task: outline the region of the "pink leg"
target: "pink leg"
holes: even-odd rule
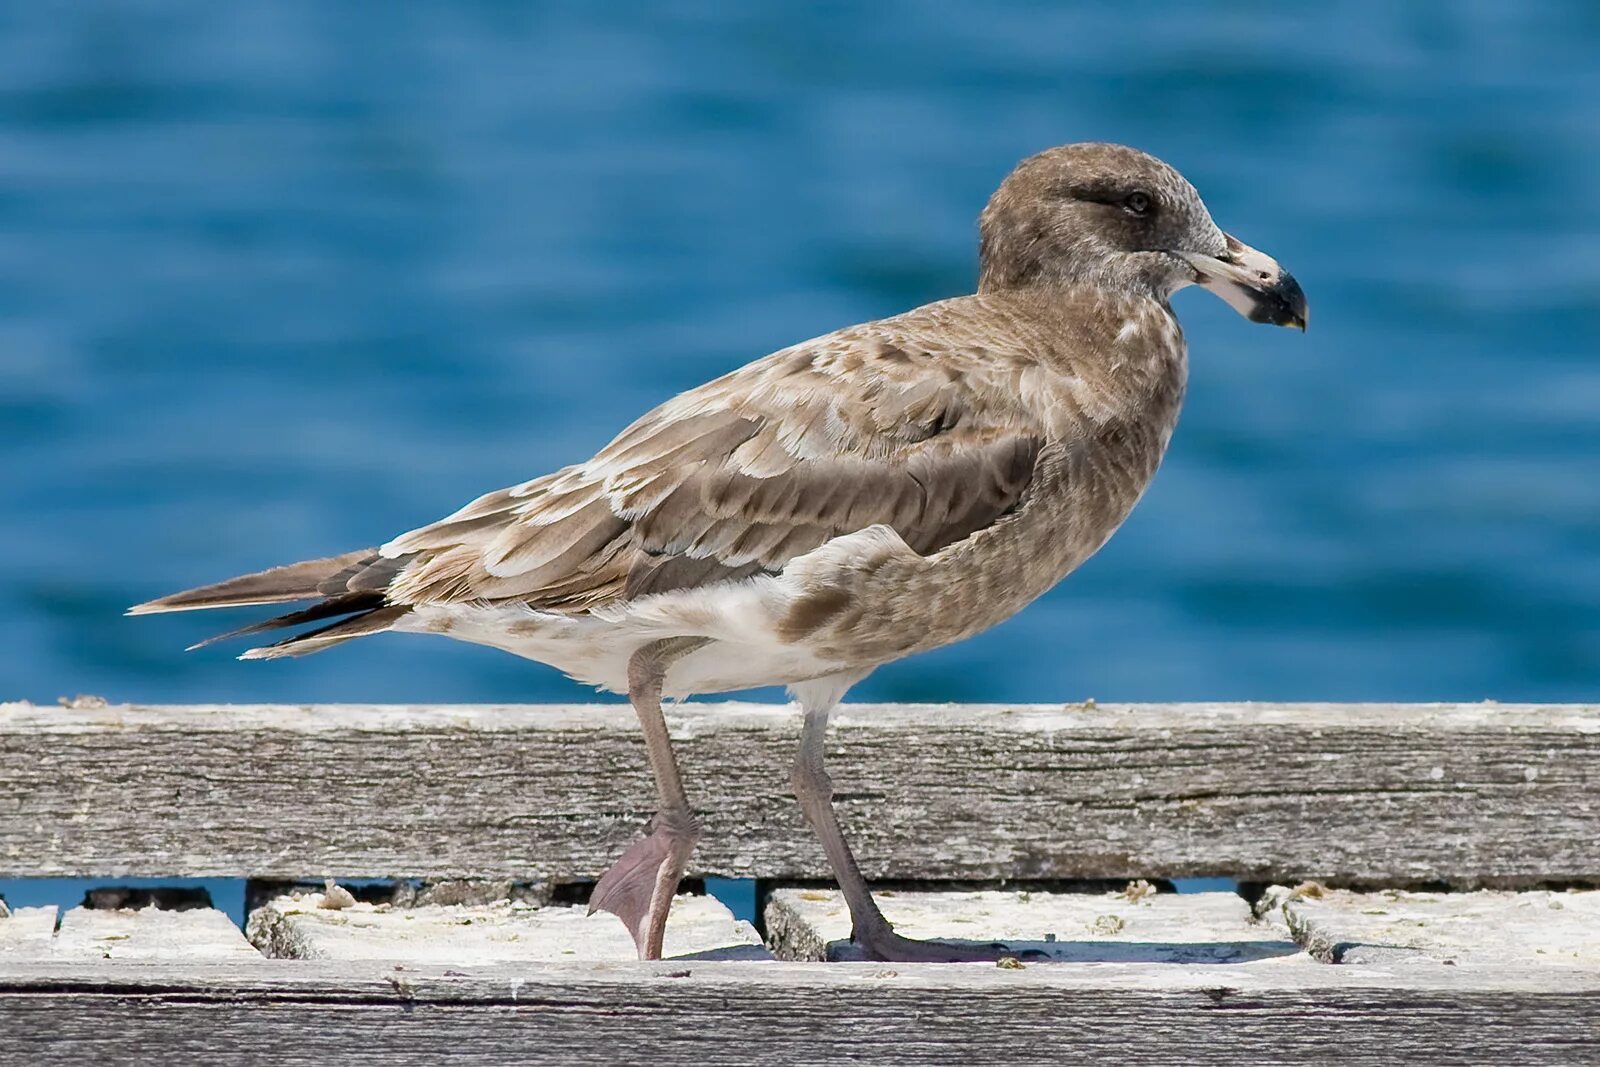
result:
[[[705,643],[699,639],[676,639],[656,642],[637,651],[628,663],[629,698],[639,718],[658,793],[658,810],[651,821],[648,835],[630,846],[598,882],[591,897],[589,911],[606,910],[622,920],[634,940],[640,959],[661,959],[666,918],[689,857],[701,833],[700,823],[690,810],[661,708],[661,697],[666,669],[677,659]]]
[[[793,790],[828,859],[847,904],[852,922],[852,940],[868,959],[889,962],[940,962],[993,961],[1016,952],[1000,943],[962,944],[914,940],[897,934],[878,908],[866,881],[844,837],[832,805],[832,783],[824,765],[824,740],[828,715],[838,698],[808,701],[812,693],[803,687],[795,687],[805,713],[801,744],[791,776]]]

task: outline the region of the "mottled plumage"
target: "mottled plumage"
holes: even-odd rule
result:
[[[967,637],[1013,614],[1091,556],[1125,519],[1155,473],[1176,424],[1186,381],[1185,343],[1167,300],[1180,286],[1203,283],[1256,320],[1304,326],[1304,297],[1277,264],[1218,230],[1194,190],[1175,170],[1141,152],[1115,145],[1073,145],[1024,160],[995,194],[982,215],[979,292],[837,331],[777,352],[670,400],[632,424],[590,460],[476,499],[455,513],[373,549],[252,575],[140,605],[136,612],[320,598],[308,608],[236,631],[236,635],[330,619],[326,626],[244,654],[246,659],[302,654],[383,630],[449,634],[546,662],[584,681],[629,694],[644,719],[663,796],[657,829],[603,879],[596,898],[631,924],[644,953],[659,936],[660,885],[694,840],[663,729],[651,735],[660,693],[690,694],[786,683],[821,716],[853,682],[884,662]],[[838,869],[849,855],[816,798],[815,776],[796,778],[803,802]],[[875,927],[848,872],[840,870],[859,926]],[[806,737],[820,769],[820,732]]]

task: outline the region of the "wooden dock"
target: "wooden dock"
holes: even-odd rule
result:
[[[112,893],[69,911],[21,907],[0,918],[0,1063],[326,1062],[683,1064],[1084,1062],[1261,1063],[1600,1063],[1600,707],[1467,705],[846,706],[836,713],[829,754],[843,821],[889,918],[908,935],[1006,942],[1015,954],[999,965],[886,965],[852,960],[847,917],[786,786],[799,717],[788,707],[686,704],[668,715],[705,833],[695,872],[758,879],[760,930],[704,895],[676,901],[663,962],[639,964],[614,918],[584,915],[585,889],[648,817],[652,788],[627,707],[135,707],[79,705],[0,704],[0,876],[249,878],[250,917],[244,932],[214,909],[159,907]],[[1170,893],[1167,878],[1237,878],[1241,892]]]

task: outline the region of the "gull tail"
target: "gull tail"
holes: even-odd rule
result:
[[[289,564],[172,594],[130,607],[125,614],[134,615],[293,602],[323,596],[333,591],[322,588],[330,580],[377,555],[376,549],[369,548],[338,556]]]
[[[406,605],[388,605],[383,590],[407,560],[383,558],[373,547],[337,556],[286,565],[183,591],[133,606],[125,613],[132,615],[315,601],[310,606],[231,630],[190,646],[190,651],[223,640],[330,619],[337,620],[327,625],[291,636],[274,644],[246,651],[240,659],[262,659],[309,654],[355,638],[387,630],[411,608]]]

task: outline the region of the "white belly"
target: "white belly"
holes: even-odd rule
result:
[[[774,685],[788,685],[836,673],[845,665],[820,658],[803,644],[784,642],[776,636],[777,601],[784,596],[779,581],[758,579],[737,584],[654,596],[611,612],[567,615],[535,611],[522,606],[467,604],[419,605],[395,626],[396,631],[437,634],[496,648],[555,667],[576,680],[611,692],[626,693],[628,660],[640,647],[667,636],[707,636],[708,644],[676,661],[668,670],[664,695],[674,698]]]

